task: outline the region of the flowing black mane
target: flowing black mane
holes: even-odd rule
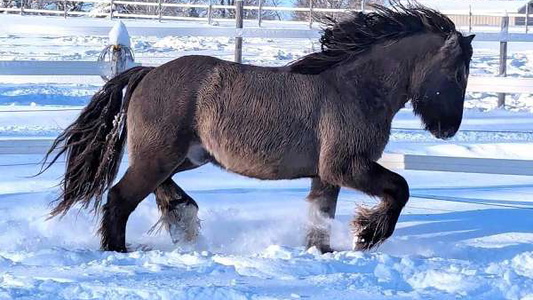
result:
[[[353,56],[359,55],[369,49],[375,44],[385,40],[397,40],[414,34],[428,32],[440,34],[446,37],[457,31],[454,23],[446,16],[435,10],[416,4],[406,6],[394,1],[394,8],[389,8],[378,5],[374,5],[375,11],[368,13],[354,12],[347,18],[338,21],[330,17],[326,17],[321,22],[326,26],[320,40],[322,51],[308,55],[290,64],[291,72],[306,74],[318,74]]]

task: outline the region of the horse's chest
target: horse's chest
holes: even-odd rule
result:
[[[387,144],[389,139],[389,132],[377,131],[379,132],[373,132],[373,134],[369,135],[370,139],[369,143],[367,145],[367,152],[365,153],[368,153],[370,157],[369,158],[374,161],[378,160],[382,155]]]
[[[375,161],[381,157],[389,139],[390,130],[375,124],[366,124],[362,127],[360,123],[358,126],[350,125],[346,125],[347,127],[332,133],[325,133],[324,147],[327,151],[328,155],[335,156],[339,159],[347,160],[346,163],[351,160],[356,159],[359,157],[370,160]],[[333,151],[334,153],[329,153]]]

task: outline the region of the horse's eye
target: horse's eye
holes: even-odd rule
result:
[[[466,66],[462,66],[464,67],[458,69],[456,72],[455,77],[456,75],[456,82],[460,84],[466,81],[466,78],[467,80],[469,70],[468,69]]]
[[[459,71],[457,71],[456,74],[456,82],[458,83],[462,83],[464,77],[463,77],[461,72]]]

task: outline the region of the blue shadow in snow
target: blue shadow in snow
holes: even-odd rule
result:
[[[466,251],[457,245],[467,240],[508,233],[533,233],[533,210],[523,209],[485,209],[428,215],[422,214],[402,214],[399,222],[429,222],[397,229],[392,237],[399,237],[393,244],[408,243],[412,244],[429,245],[435,247],[446,247],[445,251],[455,258],[489,262],[489,261],[509,259],[520,253],[533,250],[533,244],[517,241],[513,242],[506,239],[507,244],[503,243],[495,247],[482,247],[464,246],[470,248]]]

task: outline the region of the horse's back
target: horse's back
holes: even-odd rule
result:
[[[316,175],[319,149],[318,125],[320,116],[321,85],[308,76],[288,73],[281,68],[266,68],[237,64],[206,56],[186,56],[167,63],[151,71],[140,83],[132,97],[128,114],[128,141],[131,152],[173,151],[200,143],[217,163],[229,170],[248,176],[265,179],[298,178]]]

